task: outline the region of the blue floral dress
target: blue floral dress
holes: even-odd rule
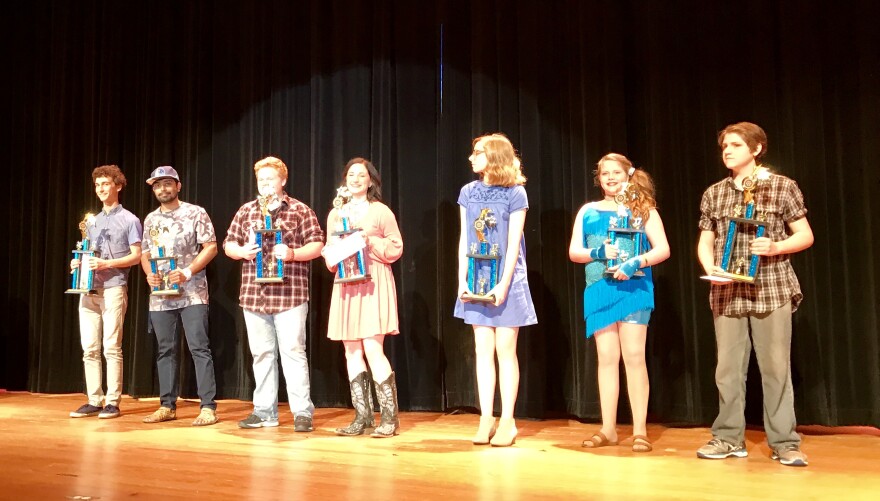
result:
[[[454,312],[455,317],[463,319],[466,324],[496,327],[518,327],[536,324],[537,318],[528,285],[524,238],[520,238],[519,253],[506,301],[497,307],[489,303],[456,301]],[[525,189],[520,185],[509,187],[489,186],[480,181],[473,181],[462,188],[457,203],[466,209],[466,219],[469,223],[479,218],[483,209],[490,209],[497,223],[485,233],[490,246],[497,243],[501,258],[498,263],[499,274],[503,272],[503,268],[507,252],[508,232],[510,215],[514,212],[528,209],[528,201]],[[468,250],[472,243],[478,243],[478,236],[469,226],[467,241]]]

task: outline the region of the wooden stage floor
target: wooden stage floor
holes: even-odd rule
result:
[[[474,415],[446,415],[438,413],[402,413],[402,434],[392,439],[336,437],[332,428],[347,425],[353,411],[346,409],[317,409],[314,433],[294,433],[291,416],[284,405],[280,428],[240,430],[236,423],[251,411],[250,401],[222,401],[219,405],[220,424],[203,428],[190,427],[199,405],[188,401],[178,404],[178,420],[151,426],[140,421],[157,407],[158,401],[123,399],[123,417],[106,421],[95,418],[70,419],[67,414],[85,401],[83,395],[50,395],[0,392],[0,499],[262,499],[459,500],[616,499],[877,499],[880,491],[880,432],[872,428],[805,428],[804,448],[811,462],[807,468],[784,467],[770,460],[763,432],[750,429],[747,434],[749,458],[714,461],[696,459],[694,450],[711,437],[706,428],[648,427],[655,451],[644,455],[631,452],[629,439],[620,446],[591,451],[580,447],[581,441],[599,426],[570,420],[518,421],[520,436],[515,446],[508,448],[475,447],[469,441],[479,419]],[[621,438],[631,430],[621,426]]]

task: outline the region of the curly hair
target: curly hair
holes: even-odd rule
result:
[[[488,162],[484,172],[484,180],[488,185],[510,187],[516,185],[524,185],[527,179],[522,173],[521,162],[510,140],[503,133],[492,133],[475,138],[472,143],[473,148],[479,142],[484,140],[483,147]]]
[[[643,222],[647,222],[650,216],[650,210],[656,208],[655,188],[653,181],[649,174],[641,168],[636,168],[628,158],[621,154],[609,153],[602,157],[597,163],[597,167],[594,171],[594,184],[600,187],[599,177],[600,171],[604,162],[609,161],[617,162],[628,174],[628,185],[625,192],[626,198],[625,206],[630,209],[634,217],[641,217]]]
[[[112,182],[118,186],[125,187],[127,182],[126,178],[117,165],[111,165],[105,165],[97,167],[93,170],[92,174],[93,182],[102,177],[110,178]]]

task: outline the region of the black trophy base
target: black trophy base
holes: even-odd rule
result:
[[[493,303],[497,300],[494,295],[495,294],[483,295],[468,293],[463,293],[460,299],[464,302],[478,302]]]
[[[175,289],[171,288],[172,289],[155,290],[150,292],[152,296],[177,296],[181,294],[180,289]]]
[[[97,295],[97,290],[93,289],[69,289],[65,291],[65,294],[78,294],[93,295]]]
[[[353,284],[357,283],[371,280],[371,275],[367,274],[365,275],[359,275],[350,277],[342,278],[337,278],[334,280],[334,284]]]
[[[755,281],[755,277],[747,275],[743,275],[725,272],[714,272],[711,276],[719,277],[728,279],[734,281],[753,284]]]
[[[257,283],[283,283],[283,277],[271,277],[267,278],[263,277],[264,278],[255,278],[254,282]]]
[[[500,255],[487,254],[467,253],[465,257],[481,260],[489,260],[500,261]]]

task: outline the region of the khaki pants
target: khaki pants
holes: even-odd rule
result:
[[[123,370],[123,358],[121,346],[123,331],[123,324],[127,306],[127,286],[120,286],[104,289],[98,289],[96,296],[82,295],[80,301],[79,312],[81,340],[87,395],[91,405],[102,407],[104,403],[118,407],[122,392]],[[102,347],[107,366],[107,389],[105,402],[105,394],[102,388]]]

